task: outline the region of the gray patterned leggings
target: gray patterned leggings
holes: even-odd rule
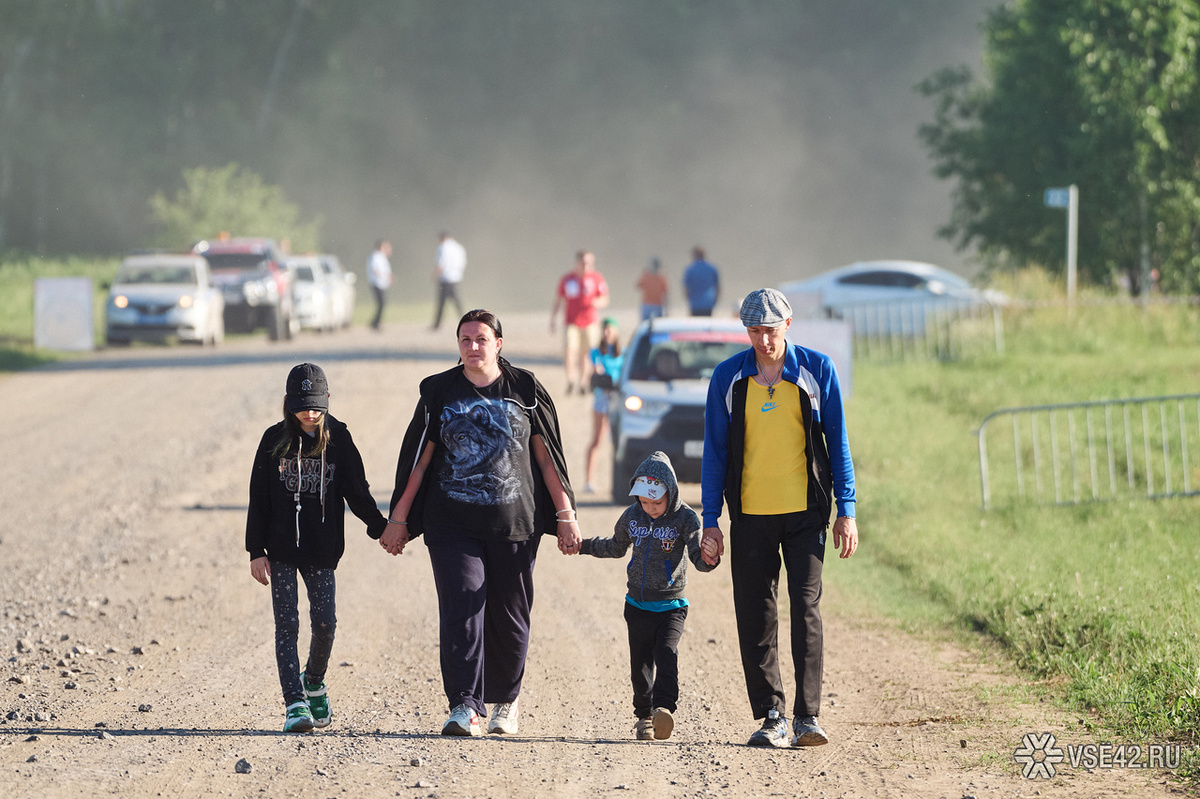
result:
[[[298,655],[299,621],[297,572],[303,578],[309,602],[311,634],[308,660],[304,670],[311,683],[323,680],[328,664],[336,630],[334,570],[270,561],[272,597],[275,625],[275,647],[278,670],[285,706],[305,700],[300,677]]]

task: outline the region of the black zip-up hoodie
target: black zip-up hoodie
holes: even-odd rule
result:
[[[246,528],[246,547],[251,559],[266,556],[275,561],[320,568],[336,568],[345,547],[344,530],[345,505],[367,525],[368,535],[378,540],[386,526],[386,520],[371,494],[361,457],[345,424],[326,414],[325,424],[331,435],[324,455],[301,456],[297,464],[297,442],[291,441],[282,457],[270,454],[284,430],[285,421],[281,421],[264,432],[256,453],[250,483],[250,494]],[[297,514],[295,494],[299,487],[301,509]],[[312,438],[301,434],[306,449],[312,445]],[[316,479],[323,471],[323,480]]]
[[[403,439],[398,460],[394,489],[388,510],[393,513],[408,484],[408,480],[428,441],[430,421],[441,414],[445,396],[451,384],[465,368],[460,364],[445,371],[425,378],[419,385],[420,398]],[[531,409],[535,418],[533,432],[540,435],[553,463],[571,508],[575,508],[574,494],[568,476],[556,409],[549,394],[531,371],[516,367],[500,355],[498,365],[523,406]],[[534,523],[536,531],[549,535],[557,534],[557,507],[546,486],[540,469],[534,460],[531,470],[534,486]],[[410,541],[424,533],[423,518],[425,499],[432,474],[432,470],[426,472],[405,519]]]
[[[631,478],[630,487],[639,475],[653,477],[667,486],[667,510],[655,520],[645,513],[637,497],[616,522],[612,538],[590,538],[582,541],[581,554],[611,558],[622,557],[632,544],[633,553],[627,566],[627,595],[638,602],[667,601],[683,598],[687,580],[687,562],[689,558],[699,571],[708,572],[716,567],[703,561],[701,550],[701,525],[696,513],[680,499],[676,476],[668,456],[658,450],[645,459]]]

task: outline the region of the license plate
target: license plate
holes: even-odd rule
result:
[[[139,320],[141,324],[150,325],[161,325],[166,323],[166,318],[165,314],[141,314]]]
[[[685,441],[683,452],[686,457],[697,458],[701,458],[703,454],[704,443],[703,440],[693,440],[691,441]]]

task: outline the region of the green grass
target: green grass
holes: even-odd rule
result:
[[[104,321],[104,307],[107,295],[107,286],[113,278],[119,265],[119,259],[48,258],[7,254],[0,261],[0,372],[15,371],[59,359],[63,354],[34,348],[34,287],[36,279],[44,277],[90,277],[94,283],[93,322],[95,339],[98,343],[103,341]]]
[[[859,493],[858,515],[863,544],[852,568],[827,571],[875,606],[916,627],[978,632],[1000,643],[1016,664],[1103,726],[1123,736],[1197,742],[1200,734],[1200,549],[1196,523],[1200,499],[1136,500],[1063,507],[1007,504],[984,513],[981,504],[975,430],[986,414],[1003,407],[1193,392],[1200,383],[1200,311],[1187,305],[1077,308],[1069,317],[1063,309],[1020,311],[1006,315],[1006,354],[971,357],[955,362],[855,363],[855,393],[848,411]]]

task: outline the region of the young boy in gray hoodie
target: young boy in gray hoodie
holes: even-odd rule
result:
[[[637,498],[616,521],[613,537],[585,539],[580,554],[613,558],[623,557],[632,544],[633,553],[627,566],[628,582],[623,615],[627,621],[637,740],[668,739],[672,733],[678,697],[678,645],[687,615],[688,601],[684,596],[689,558],[699,571],[711,571],[719,563],[714,542],[708,542],[710,551],[702,551],[700,521],[695,512],[680,500],[675,473],[667,455],[659,450],[648,457],[633,474],[630,495]]]

